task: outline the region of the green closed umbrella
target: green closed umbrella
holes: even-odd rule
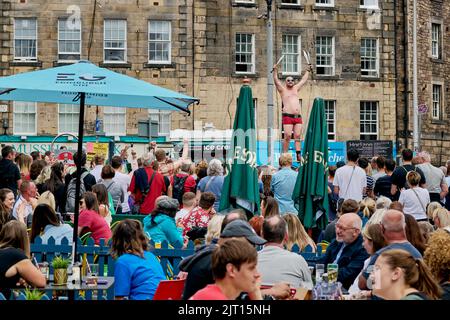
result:
[[[247,211],[247,215],[251,216],[255,213],[259,213],[259,203],[260,199],[259,195],[258,176],[256,165],[256,139],[255,118],[253,104],[252,90],[248,84],[244,84],[241,88],[238,100],[237,107],[233,129],[233,135],[230,143],[231,147],[227,157],[227,173],[222,190],[219,212],[231,208],[242,208]]]
[[[316,98],[313,105],[304,142],[302,153],[303,160],[299,168],[297,179],[292,198],[299,213],[299,217],[305,228],[311,229],[312,228],[324,229],[328,223],[328,167],[327,163],[328,155],[328,137],[327,126],[324,109],[324,102],[322,98]]]

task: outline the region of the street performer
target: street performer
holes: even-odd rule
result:
[[[283,153],[288,152],[292,132],[294,132],[295,148],[296,149],[297,161],[301,161],[301,140],[300,142],[301,130],[303,121],[300,112],[300,105],[298,93],[307,81],[312,69],[311,63],[309,64],[301,80],[296,84],[294,79],[291,75],[286,78],[285,85],[278,79],[278,67],[280,62],[279,62],[273,66],[273,77],[275,85],[282,99],[282,122],[284,134],[283,145]]]

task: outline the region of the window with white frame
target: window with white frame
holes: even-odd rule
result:
[[[149,46],[149,63],[171,63],[171,21],[149,21],[149,32],[148,36]]]
[[[281,0],[281,4],[290,5],[298,5],[300,4],[300,0]]]
[[[328,140],[335,140],[336,138],[336,101],[334,100],[324,100],[325,108],[325,114],[327,123],[328,135]]]
[[[76,61],[80,60],[81,56],[81,23],[70,23],[68,19],[59,19],[58,22],[58,61]]]
[[[432,40],[431,45],[432,53],[432,57],[436,59],[440,59],[441,57],[442,38],[442,34],[441,29],[442,31],[442,24],[432,23]]]
[[[360,0],[360,7],[367,8],[378,8],[378,0]]]
[[[236,60],[235,64],[236,68],[236,73],[255,73],[255,57],[254,38],[254,34],[238,33],[236,35],[236,44],[235,42],[236,48],[236,52],[235,56]]]
[[[376,140],[378,137],[378,101],[361,101],[360,106],[360,140]]]
[[[371,77],[378,77],[379,73],[378,71],[379,67],[378,43],[378,39],[374,38],[361,38],[361,45],[360,50],[361,74],[362,76]]]
[[[315,0],[315,5],[318,6],[325,6],[330,7],[334,6],[334,0]]]
[[[59,107],[58,114],[58,133],[71,133],[76,134],[78,133],[79,115],[79,106],[71,104],[59,104],[58,109]]]
[[[160,136],[164,136],[168,137],[170,135],[171,127],[171,113],[170,111],[166,111],[153,109],[149,109],[149,114],[150,120],[159,122],[158,123],[158,135]]]
[[[36,102],[30,102],[14,101],[13,106],[13,134],[18,135],[36,135],[37,131],[36,116]]]
[[[14,60],[19,61],[37,61],[37,20],[34,18],[15,18],[14,21]]]
[[[432,101],[432,118],[435,119],[440,119],[441,115],[442,95],[442,85],[437,84],[433,84]]]
[[[317,36],[316,39],[316,71],[317,75],[334,75],[335,71],[335,42],[334,37],[328,36]]]
[[[126,62],[127,58],[127,20],[107,19],[104,22],[104,62],[113,63],[118,63]]]
[[[112,107],[104,107],[103,111],[104,115],[103,119],[105,135],[109,136],[113,136],[126,135],[126,108]]]
[[[299,74],[301,69],[301,57],[300,53],[301,51],[300,36],[296,35],[282,35],[282,53],[284,56],[282,67],[282,73],[287,75],[294,74]]]

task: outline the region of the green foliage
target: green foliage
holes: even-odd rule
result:
[[[71,260],[67,258],[63,258],[62,256],[56,256],[52,261],[52,267],[55,269],[67,269],[71,261]]]
[[[42,292],[36,289],[30,290],[28,287],[24,292],[26,300],[41,300],[44,295],[44,292]]]

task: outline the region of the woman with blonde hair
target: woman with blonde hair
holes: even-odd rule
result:
[[[36,186],[40,194],[47,190],[45,187],[45,182],[46,182],[50,179],[52,170],[50,166],[45,166],[37,177],[35,181]]]
[[[225,217],[225,215],[223,215],[215,214],[210,220],[207,227],[207,232],[205,238],[205,243],[207,244],[216,243],[220,236],[220,234],[222,222]]]
[[[417,221],[425,221],[428,219],[426,210],[427,206],[430,202],[430,195],[427,189],[420,187],[419,184],[421,179],[421,175],[417,172],[411,171],[406,174],[406,179],[410,187],[409,189],[405,189],[401,191],[400,196],[398,201],[403,205],[403,213],[412,215]]]
[[[363,228],[367,222],[374,213],[376,210],[376,201],[371,198],[367,197],[360,202],[359,206],[359,210],[358,214],[363,222]]]
[[[291,250],[294,244],[298,245],[302,252],[306,247],[306,246],[310,245],[312,249],[312,252],[316,252],[317,248],[316,244],[314,242],[307,233],[297,215],[292,213],[287,213],[282,216],[286,222],[288,227],[288,238],[286,242],[286,246],[287,250]]]
[[[409,252],[399,249],[385,250],[380,254],[375,263],[373,272],[371,275],[373,281],[374,294],[386,300],[420,300],[439,299],[443,291],[433,277],[431,272],[423,260],[414,258]]]
[[[440,229],[431,234],[424,256],[424,260],[434,277],[439,282],[441,287],[444,291],[442,296],[442,300],[450,300],[450,232],[445,229]]]
[[[15,162],[19,169],[21,175],[21,179],[24,180],[29,181],[30,179],[30,168],[32,163],[32,159],[30,156],[23,153],[19,153],[15,158]]]
[[[427,207],[427,216],[429,221],[432,222],[433,218],[433,213],[436,209],[441,208],[442,208],[442,206],[439,202],[433,201],[432,203],[431,201]]]
[[[445,208],[439,208],[435,210],[434,209],[432,216],[433,221],[436,228],[444,228],[448,226],[450,226],[450,215],[449,211]]]
[[[40,195],[37,201],[38,205],[41,204],[46,204],[51,207],[55,212],[56,210],[56,204],[54,195],[49,191],[46,191]]]

